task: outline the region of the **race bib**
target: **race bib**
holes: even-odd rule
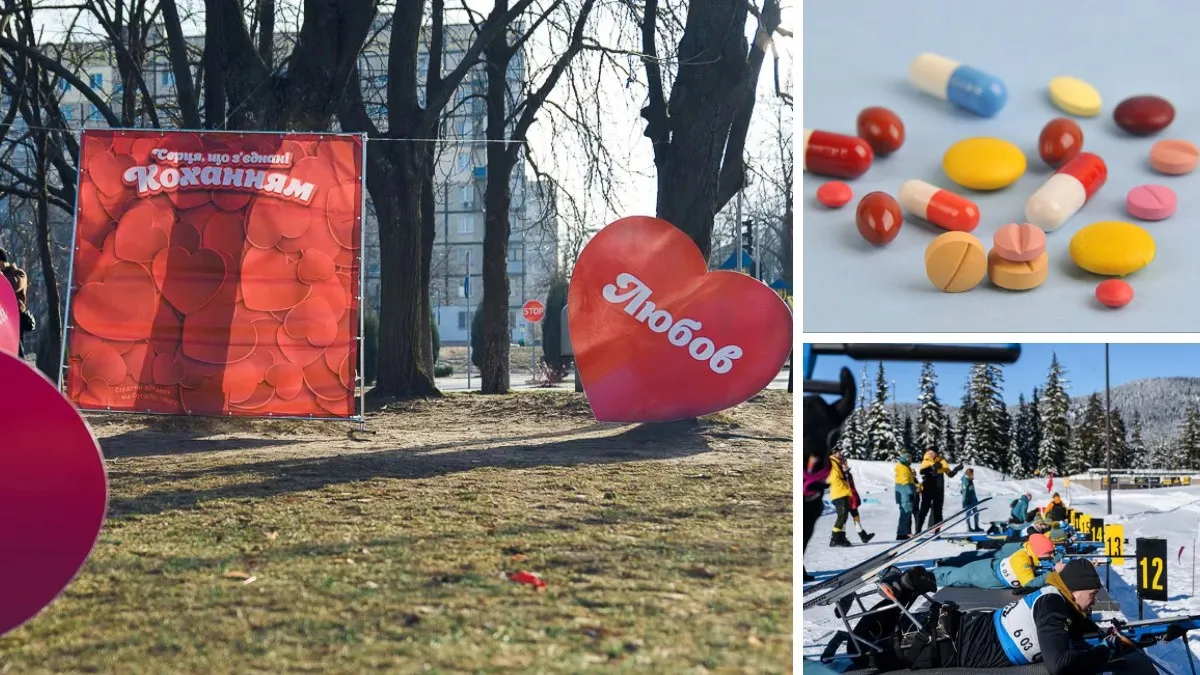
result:
[[[1047,586],[996,611],[993,616],[994,626],[1004,652],[1013,665],[1024,665],[1032,663],[1040,657],[1041,652],[1037,634],[1037,629],[1033,611],[1035,603],[1041,598],[1050,593],[1061,595],[1057,589],[1051,586]]]
[[[996,571],[1000,580],[1012,588],[1020,588],[1022,584],[1019,579],[1017,572],[1012,563],[1012,556],[1008,556],[1000,561]]]

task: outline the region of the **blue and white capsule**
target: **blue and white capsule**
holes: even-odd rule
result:
[[[947,100],[959,107],[983,117],[992,117],[1006,105],[1007,91],[1003,82],[994,76],[939,55],[930,53],[923,53],[914,59],[909,69],[909,80],[918,90],[942,100]]]

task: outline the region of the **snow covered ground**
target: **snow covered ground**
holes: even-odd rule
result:
[[[1196,573],[1200,564],[1195,558],[1200,530],[1200,484],[1187,487],[1113,491],[1113,515],[1107,516],[1107,492],[1089,490],[1072,483],[1069,494],[1060,477],[1053,484],[1070,506],[1111,523],[1123,524],[1130,557],[1137,537],[1166,538],[1168,551],[1167,602],[1145,601],[1143,618],[1200,614],[1200,603],[1196,596]],[[851,469],[864,504],[859,509],[866,530],[877,534],[870,544],[861,544],[850,520],[846,528],[853,548],[834,548],[828,546],[835,515],[829,507],[817,522],[815,532],[802,559],[809,572],[844,568],[894,545],[898,512],[893,493],[894,463],[851,461]],[[992,520],[1006,520],[1011,500],[1028,490],[1033,496],[1032,506],[1044,506],[1049,500],[1045,479],[1005,480],[998,472],[975,468],[975,485],[979,497],[996,497],[986,504],[980,519],[983,528]],[[804,657],[817,657],[833,634],[842,627],[829,606],[802,611]],[[1120,605],[1126,620],[1137,620],[1136,571],[1134,558],[1126,557],[1124,567],[1112,567],[1110,593]],[[1148,652],[1177,673],[1191,673],[1182,640],[1154,647]],[[937,540],[918,549],[903,560],[933,560],[975,548]],[[945,516],[961,509],[960,478],[947,479]],[[1189,634],[1189,648],[1200,659],[1200,634]],[[966,533],[966,525],[957,525],[950,532]],[[1098,613],[1100,617],[1114,616],[1110,613]],[[1099,570],[1104,580],[1104,567]]]

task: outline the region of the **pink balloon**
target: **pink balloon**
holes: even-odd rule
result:
[[[107,507],[108,492],[105,470],[99,446],[87,423],[44,375],[15,357],[0,352],[0,430],[4,430],[0,446],[0,603],[0,636],[21,625],[50,604],[71,582],[88,558],[99,535]]]
[[[0,351],[14,355],[18,354],[20,330],[20,321],[19,306],[14,290],[6,278],[0,275]]]

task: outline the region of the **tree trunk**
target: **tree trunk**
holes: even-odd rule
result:
[[[50,229],[47,196],[47,154],[48,150],[47,133],[44,129],[35,129],[35,166],[38,189],[36,208],[38,243],[47,309],[47,325],[43,328],[37,353],[37,367],[52,380],[57,382],[59,374],[62,330],[60,300],[52,254],[52,237]],[[36,77],[31,80],[37,84]]]
[[[421,231],[421,255],[420,296],[422,300],[421,315],[422,361],[426,370],[432,379],[437,356],[432,349],[432,308],[429,290],[431,281],[433,245],[436,234],[436,224],[433,179],[434,174],[433,161],[434,157],[432,153],[425,153],[420,195]]]
[[[417,226],[420,216],[421,175],[408,153],[389,148],[383,143],[374,145],[372,161],[367,164],[367,181],[375,206],[379,229],[381,265],[380,279],[381,295],[388,300],[380,312],[377,381],[369,396],[376,399],[434,396],[439,394],[435,386],[431,366],[427,370],[425,355],[431,353],[430,332],[420,330],[420,325],[429,321],[428,300],[421,274],[399,263],[423,259],[421,229]]]
[[[680,68],[667,100],[664,96],[656,44],[658,0],[647,0],[642,25],[642,46],[649,84],[649,101],[641,114],[647,121],[645,135],[652,140],[658,181],[657,216],[676,225],[694,241],[706,259],[710,256],[715,216],[744,185],[745,169],[742,156],[755,100],[755,88],[765,54],[762,42],[748,46],[744,31],[749,11],[745,0],[715,0],[689,3],[684,30],[677,49],[678,62],[691,65]],[[761,13],[760,30],[770,36],[779,25],[779,0],[765,0]]]
[[[487,78],[486,90],[487,112],[486,138],[489,142],[486,149],[488,174],[484,197],[485,215],[482,270],[483,274],[481,379],[481,394],[504,394],[510,390],[509,346],[511,342],[508,318],[509,314],[510,281],[507,272],[508,242],[510,233],[509,210],[511,197],[509,187],[512,165],[507,146],[501,142],[507,138],[506,121],[506,72],[513,52],[504,38],[497,38],[484,49]],[[501,15],[508,9],[505,0],[497,0],[490,19]]]

